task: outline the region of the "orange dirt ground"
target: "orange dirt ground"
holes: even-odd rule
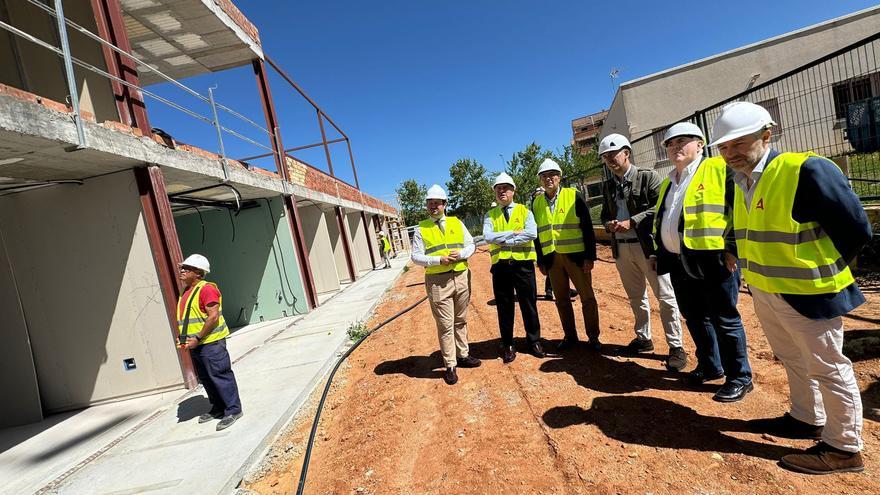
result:
[[[864,436],[866,471],[860,474],[817,476],[795,474],[776,466],[780,456],[811,445],[809,441],[789,440],[747,432],[745,420],[780,415],[787,410],[788,387],[783,366],[775,359],[760,328],[748,293],[742,291],[739,305],[745,324],[756,387],[741,403],[723,404],[710,400],[717,383],[695,388],[686,386],[662,365],[667,351],[655,299],[651,298],[655,352],[635,358],[621,355],[622,347],[632,339],[633,317],[607,247],[600,247],[600,258],[592,274],[600,310],[603,350],[597,353],[584,347],[562,357],[535,358],[522,352],[512,364],[503,365],[498,355],[499,337],[495,307],[487,304],[492,297],[488,255],[482,247],[472,259],[472,295],[468,321],[472,355],[484,360],[481,368],[459,370],[459,384],[450,387],[443,382],[435,325],[426,302],[369,337],[338,374],[324,410],[312,457],[305,493],[455,494],[460,493],[715,493],[798,494],[879,493],[880,478],[880,327],[880,286],[862,287],[868,302],[846,318],[846,351],[854,362],[865,408]],[[246,480],[241,488],[262,494],[294,493],[315,405],[314,399],[273,447],[261,473]],[[423,269],[410,265],[377,309],[368,326],[375,325],[423,296]],[[538,300],[545,349],[552,349],[563,334],[553,302]],[[524,346],[522,325],[518,315],[515,332],[520,346]],[[693,368],[693,345],[686,331],[685,344]],[[577,329],[585,340],[582,320]],[[538,274],[539,294],[544,278]]]

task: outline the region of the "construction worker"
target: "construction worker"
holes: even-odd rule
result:
[[[200,254],[192,254],[179,265],[179,278],[183,285],[183,291],[177,306],[177,316],[181,347],[189,350],[200,381],[204,388],[211,406],[210,411],[199,416],[198,422],[203,423],[220,418],[215,430],[220,431],[229,427],[243,415],[236,379],[231,367],[231,361],[226,346],[226,337],[230,334],[222,313],[222,296],[216,284],[203,280],[210,271],[209,260]]]
[[[475,249],[472,237],[462,222],[456,217],[445,216],[445,207],[447,203],[447,195],[439,185],[433,185],[427,190],[426,205],[430,218],[420,222],[413,235],[411,257],[413,263],[425,267],[425,287],[437,328],[441,352],[446,370],[443,378],[449,386],[458,382],[457,367],[472,368],[480,366],[481,362],[470,355],[467,334],[467,309],[470,298],[469,275],[467,259],[472,255]]]
[[[659,303],[661,320],[669,350],[666,366],[670,371],[680,371],[687,366],[687,355],[682,346],[682,328],[679,319],[679,312],[669,274],[658,275],[651,267],[648,258],[653,252],[653,240],[652,229],[656,204],[661,182],[659,175],[653,170],[641,169],[631,163],[631,145],[625,137],[619,134],[610,134],[600,141],[598,152],[611,174],[603,183],[603,202],[600,217],[603,224],[612,237],[612,252],[617,270],[630,303],[635,320],[635,337],[626,347],[626,351],[631,354],[650,352],[654,350],[651,331],[650,310],[647,287],[649,283]]]
[[[504,363],[511,363],[517,357],[513,345],[513,331],[515,311],[514,294],[519,303],[527,338],[529,352],[537,358],[546,357],[540,342],[540,326],[537,310],[537,297],[534,262],[537,258],[533,242],[537,237],[537,229],[532,212],[523,205],[513,202],[516,187],[512,177],[502,172],[495,180],[493,187],[497,205],[489,211],[484,221],[483,230],[484,238],[489,245],[493,291],[495,298],[502,343],[501,357]]]
[[[538,266],[542,274],[549,276],[554,291],[557,295],[556,305],[565,336],[556,349],[560,352],[574,347],[578,341],[574,314],[570,297],[557,297],[568,292],[570,280],[580,296],[586,332],[591,349],[597,350],[601,349],[598,307],[592,286],[591,273],[596,256],[595,238],[588,206],[581,193],[574,189],[561,187],[561,169],[556,162],[548,158],[539,167],[538,176],[546,192],[534,199],[532,208],[537,226],[538,237],[535,241]]]
[[[391,245],[384,231],[385,230],[380,230],[378,234],[379,239],[382,251],[382,258],[385,264],[383,268],[387,269],[391,267],[389,255],[391,250]]]
[[[782,456],[781,465],[796,471],[814,474],[863,470],[862,449],[862,404],[851,361],[843,353],[843,316],[866,301],[847,266],[872,236],[871,228],[860,202],[849,186],[847,179],[831,161],[812,153],[780,153],[769,148],[775,122],[763,107],[747,102],[738,102],[725,107],[713,127],[714,144],[736,174],[734,221],[740,265],[753,297],[755,309],[773,352],[783,364],[788,376],[791,400],[790,412],[781,417],[753,421],[751,425],[760,431],[786,437],[822,439],[804,452]]]
[[[707,158],[703,156],[705,140],[702,130],[694,124],[684,122],[673,125],[665,134],[663,144],[674,168],[662,182],[656,208],[654,231],[657,274],[669,274],[679,307],[696,347],[697,366],[686,378],[692,385],[725,378],[725,382],[715,393],[713,399],[720,402],[734,402],[742,400],[753,388],[751,367],[748,359],[745,332],[737,304],[740,282],[740,274],[736,260],[731,218],[734,189],[731,171],[720,158]]]

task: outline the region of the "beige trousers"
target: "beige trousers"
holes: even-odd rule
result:
[[[557,309],[566,339],[571,340],[578,340],[575,318],[571,301],[569,295],[569,279],[577,291],[582,304],[582,310],[586,333],[590,341],[597,340],[600,332],[598,306],[593,289],[591,276],[590,272],[584,273],[581,266],[574,263],[567,255],[556,253],[553,257],[552,265],[548,272],[553,290],[556,295],[555,300]]]
[[[456,367],[458,358],[463,358],[469,355],[467,331],[467,311],[470,298],[470,274],[469,269],[461,272],[450,272],[426,275],[425,280],[425,285],[429,303],[436,323],[441,353],[446,367]]]
[[[784,365],[789,381],[791,404],[791,415],[796,419],[814,425],[824,425],[822,440],[833,447],[850,452],[858,452],[863,446],[861,437],[862,423],[862,404],[851,361],[842,353],[843,339],[843,325],[841,317],[824,320],[814,320],[804,317],[788,304],[780,295],[765,292],[750,285],[755,309],[773,352]]]

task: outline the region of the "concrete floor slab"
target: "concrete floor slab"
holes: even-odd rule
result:
[[[235,488],[246,470],[263,456],[271,442],[333,365],[347,341],[347,330],[350,324],[365,320],[407,262],[406,257],[392,260],[393,269],[369,272],[309,314],[243,328],[232,335],[227,341],[243,404],[244,415],[235,425],[221,432],[215,432],[216,421],[198,425],[197,416],[208,410],[209,404],[201,388],[185,393],[181,391],[110,404],[51,418],[39,424],[0,431],[0,479],[9,480],[0,489],[1,493],[91,493],[96,494],[161,493],[227,493]]]

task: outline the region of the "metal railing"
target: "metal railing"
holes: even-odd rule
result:
[[[726,104],[736,101],[747,101],[761,105],[768,110],[778,125],[773,130],[773,147],[783,151],[811,151],[836,161],[847,174],[855,191],[863,201],[880,200],[880,59],[880,32],[871,36],[740,93],[672,122],[687,121],[698,125],[709,139],[711,126]],[[662,174],[672,168],[662,144],[662,138],[668,126],[632,140],[633,161],[639,165],[652,166]],[[706,147],[708,155],[717,154],[717,149]]]

